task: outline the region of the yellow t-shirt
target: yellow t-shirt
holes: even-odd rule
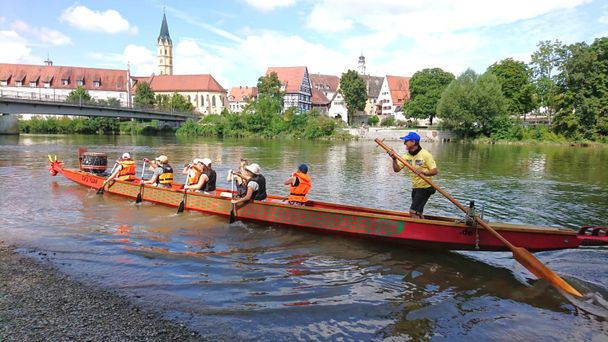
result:
[[[436,163],[431,153],[424,149],[422,149],[414,156],[408,153],[407,153],[402,156],[406,161],[416,169],[421,169],[425,172],[428,172],[436,167]],[[408,168],[407,170],[412,182],[412,188],[427,188],[431,186],[420,177],[414,173]],[[399,160],[398,162],[399,165],[405,167]],[[428,177],[426,178],[432,179],[432,177]]]

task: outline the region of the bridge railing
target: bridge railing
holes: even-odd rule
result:
[[[8,98],[29,101],[35,101],[47,104],[69,104],[90,107],[96,107],[110,109],[119,109],[139,111],[148,113],[169,114],[179,116],[196,116],[196,113],[184,112],[175,110],[172,108],[168,111],[159,110],[155,108],[141,107],[130,104],[121,99],[115,98],[114,99],[118,100],[118,105],[113,105],[106,102],[97,102],[100,101],[108,101],[108,99],[95,99],[75,101],[73,100],[69,100],[69,97],[65,95],[51,94],[50,93],[7,90],[0,88],[0,98]]]

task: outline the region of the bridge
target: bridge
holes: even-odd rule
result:
[[[16,115],[23,114],[52,115],[67,115],[76,116],[99,117],[151,120],[157,120],[165,122],[172,122],[177,123],[184,122],[189,119],[198,120],[200,116],[189,113],[174,111],[167,112],[129,106],[113,106],[92,102],[80,102],[76,103],[67,101],[67,97],[55,96],[48,98],[48,95],[25,92],[18,92],[0,91],[0,134],[16,134],[15,130],[17,119]]]

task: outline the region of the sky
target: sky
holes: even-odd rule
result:
[[[410,76],[424,68],[438,67],[458,75],[469,68],[481,73],[494,63],[506,58],[513,58],[527,63],[540,41],[557,39],[566,44],[581,42],[592,43],[595,38],[608,37],[608,0],[512,0],[508,1],[452,0],[247,0],[201,1],[146,0],[66,1],[0,0],[0,63],[40,64],[49,57],[57,65],[126,69],[128,64],[134,76],[148,76],[157,72],[156,44],[164,10],[173,44],[174,74],[210,74],[226,88],[241,85],[254,86],[269,66],[307,66],[309,73],[333,74],[339,76],[348,69],[356,69],[359,55],[364,54],[368,73],[375,76],[395,75]]]

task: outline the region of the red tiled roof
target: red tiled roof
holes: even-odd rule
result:
[[[392,99],[393,105],[397,106],[402,104],[410,98],[409,85],[409,81],[410,77],[395,76],[391,76],[387,75],[386,77],[388,82],[389,89],[391,93],[391,97]]]
[[[237,87],[232,87],[229,93],[229,97],[228,97],[230,101],[241,102],[247,102],[248,100],[244,100],[244,97],[247,97],[249,100],[257,97],[257,87],[244,87],[241,86]]]
[[[51,88],[68,89],[73,89],[77,88],[77,82],[74,81],[79,77],[84,78],[84,88],[88,90],[121,91],[126,91],[127,87],[127,70],[104,69],[94,68],[63,66],[31,65],[21,64],[8,64],[0,63],[0,74],[4,80],[10,79],[7,86],[15,86],[15,81],[23,81],[24,85],[31,80],[41,79],[45,82],[51,82]],[[96,76],[101,81],[99,87],[93,87],[93,81]],[[63,85],[61,79],[68,78],[72,81],[67,85]],[[38,84],[39,88],[44,85]]]
[[[210,92],[227,92],[210,74],[199,74],[197,75],[153,75],[148,81],[153,91],[158,92],[201,92],[205,91]],[[142,79],[145,77],[134,77],[134,79]]]
[[[337,93],[340,83],[340,77],[332,75],[316,74],[309,74],[310,81],[311,83],[312,89],[316,89],[320,90],[324,92],[328,92]]]
[[[316,89],[312,88],[312,102],[313,106],[316,106],[327,105],[331,102],[324,93],[323,91]]]
[[[307,66],[300,66],[298,67],[269,67],[267,70],[266,75],[270,75],[273,71],[276,73],[281,83],[285,88],[285,93],[300,93],[300,87],[303,82],[304,76],[307,72]]]

